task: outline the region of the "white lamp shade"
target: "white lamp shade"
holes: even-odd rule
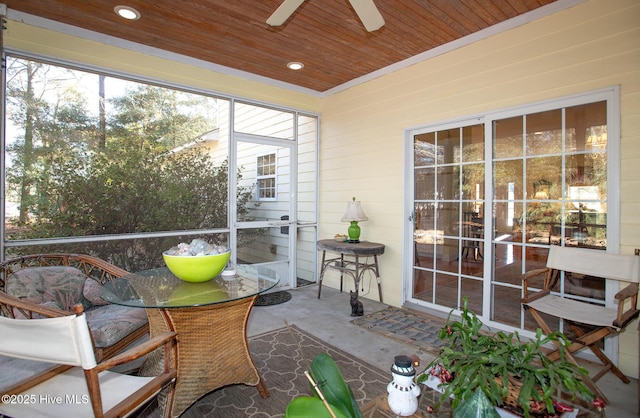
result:
[[[355,221],[359,222],[368,220],[368,218],[363,211],[362,206],[360,201],[348,201],[347,208],[341,220],[343,222],[350,222]]]

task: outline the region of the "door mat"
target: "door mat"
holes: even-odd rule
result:
[[[315,284],[315,282],[314,282],[300,278],[297,278],[297,287],[301,287]]]
[[[379,311],[359,317],[351,321],[354,324],[360,326],[389,338],[414,346],[422,350],[435,355],[439,353],[440,347],[444,345],[444,342],[438,338],[438,334],[445,325],[447,320],[431,316],[415,313],[406,309],[401,309],[394,307],[389,307]]]
[[[286,302],[290,300],[292,296],[290,292],[284,291],[275,292],[264,294],[258,296],[255,301],[254,306],[268,306],[280,304]]]

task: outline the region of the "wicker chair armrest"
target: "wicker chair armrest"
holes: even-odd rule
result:
[[[119,365],[128,363],[139,358],[164,345],[165,347],[165,357],[167,357],[166,351],[175,343],[177,336],[177,332],[167,332],[153,338],[129,349],[124,352],[119,354],[104,361],[97,365],[98,372],[104,371]]]
[[[46,317],[52,317],[50,318],[66,316],[70,315],[70,312],[58,309],[40,305],[25,301],[0,291],[0,309],[3,316],[14,317],[15,312],[14,309],[19,310],[26,318],[32,318],[34,313]]]
[[[47,254],[37,254],[27,255],[10,259],[0,263],[0,290],[4,290],[4,282],[9,275],[14,271],[27,267],[66,266],[72,266],[77,268],[84,272],[88,277],[92,277],[96,279],[101,283],[129,274],[129,272],[102,259],[92,256],[84,254],[51,253]]]
[[[106,261],[102,259],[93,256],[87,255],[81,255],[75,254],[72,256],[82,262],[99,269],[115,278],[121,277],[130,274],[129,272]]]

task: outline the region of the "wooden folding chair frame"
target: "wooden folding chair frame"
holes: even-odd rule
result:
[[[546,268],[533,270],[522,275],[523,291],[522,305],[530,313],[544,333],[548,334],[552,332],[542,315],[543,313],[563,319],[575,334],[569,346],[565,347],[563,355],[574,364],[578,364],[573,354],[588,347],[603,364],[600,370],[584,382],[595,394],[607,402],[607,398],[595,384],[609,370],[625,383],[631,382],[596,344],[608,337],[619,333],[640,314],[638,307],[638,283],[640,275],[640,257],[611,254],[603,251],[551,246],[549,252]],[[618,303],[617,308],[608,308],[560,296],[552,292],[563,271],[631,283],[613,297]],[[530,288],[530,280],[544,274],[544,284],[542,289],[534,293]],[[558,348],[547,355],[552,360],[558,360],[561,356],[559,343]],[[585,327],[592,328],[585,332]]]
[[[3,354],[24,359],[49,362],[58,365],[42,373],[37,374],[26,380],[20,381],[2,391],[2,395],[30,396],[37,400],[37,395],[28,395],[34,388],[50,379],[55,379],[73,368],[83,369],[84,379],[94,417],[116,417],[125,416],[141,407],[164,388],[169,387],[168,398],[170,404],[173,400],[174,384],[178,374],[170,359],[175,354],[177,334],[173,332],[168,332],[144,342],[100,363],[96,362],[92,340],[82,306],[78,304],[74,307],[75,315],[42,319],[26,319],[22,320],[4,317],[6,331],[11,335],[26,336],[25,332],[46,332],[38,335],[43,339],[53,336],[53,331],[58,336],[70,334],[63,345],[58,338],[52,349],[46,344],[34,348],[37,344],[23,345],[24,338],[11,338],[3,343]],[[130,393],[107,411],[103,410],[99,376],[110,369],[136,360],[158,349],[164,350],[164,359],[161,371],[156,375],[142,379],[135,391]],[[0,292],[0,300],[5,307],[12,306],[18,309],[25,309],[20,300]],[[48,406],[34,402],[34,406]],[[46,334],[50,324],[53,330]],[[22,327],[23,331],[11,331]],[[44,307],[44,314],[48,313]]]

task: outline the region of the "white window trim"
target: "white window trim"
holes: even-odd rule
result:
[[[277,151],[275,152],[269,152],[261,154],[256,154],[256,201],[267,202],[273,202],[277,201],[278,191],[278,155]],[[275,159],[274,164],[275,167],[274,174],[270,175],[258,175],[258,162],[261,157],[269,156],[270,155],[274,155]],[[272,198],[261,197],[260,194],[259,181],[265,179],[269,179],[274,178],[274,197]]]

